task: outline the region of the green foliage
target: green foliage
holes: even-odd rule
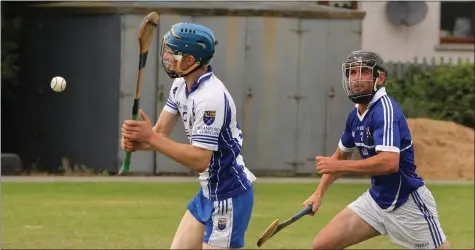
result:
[[[474,109],[475,95],[474,89],[475,81],[475,76],[474,63],[462,63],[464,64],[444,65],[438,66],[428,69],[415,65],[410,68],[402,77],[389,77],[386,84],[389,94],[397,100],[408,118],[424,117],[433,119],[451,121],[473,128],[475,128],[475,113]]]

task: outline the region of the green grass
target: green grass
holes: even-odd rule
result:
[[[140,248],[169,249],[175,230],[188,202],[196,193],[199,187],[198,183],[119,183],[2,183],[2,231],[2,249],[13,248],[58,248],[65,249],[76,248]],[[315,188],[316,184],[272,184],[262,183],[256,185],[255,209],[246,238],[246,248],[255,248],[256,241],[263,230],[276,218],[283,220],[296,213],[302,208],[301,204]],[[369,185],[343,184],[335,184],[328,192],[316,217],[307,217],[297,222],[266,243],[263,248],[309,248],[316,233],[338,212],[362,193]],[[452,248],[473,248],[474,223],[473,186],[452,186],[434,185],[429,187],[433,193],[437,202],[443,228],[451,243]],[[388,237],[378,237],[351,248],[400,248],[390,242]]]

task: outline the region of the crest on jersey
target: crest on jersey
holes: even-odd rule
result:
[[[216,115],[216,111],[205,111],[203,116],[203,120],[205,124],[209,126],[214,123]]]
[[[218,229],[222,231],[222,230],[226,229],[227,223],[227,219],[225,218],[221,218],[219,219],[218,220],[218,226],[217,224]]]
[[[370,130],[369,126],[368,128],[367,126],[365,130],[366,134],[366,136],[369,140],[372,136]]]

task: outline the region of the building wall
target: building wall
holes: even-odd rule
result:
[[[386,1],[377,2],[375,1],[358,2],[359,9],[365,11],[366,15],[363,21],[362,44],[362,48],[374,51],[381,54],[387,61],[414,61],[414,57],[422,58],[425,57],[429,59],[433,57],[447,60],[451,57],[454,59],[459,58],[468,59],[474,62],[474,54],[473,45],[439,45],[440,15],[440,2],[432,1],[426,1],[428,8],[428,12],[424,20],[420,23],[412,27],[398,26],[394,26],[387,20],[386,13]]]

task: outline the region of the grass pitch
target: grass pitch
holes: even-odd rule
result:
[[[137,248],[169,249],[174,233],[188,202],[198,192],[199,183],[134,183],[101,182],[97,183],[1,183],[2,201],[2,245],[2,249],[14,248],[18,249],[31,248],[40,249],[51,248],[62,249]],[[316,184],[300,183],[287,183],[283,184],[257,183],[254,188],[256,193],[254,212],[246,238],[246,248],[255,250],[258,237],[275,218],[284,220],[302,209],[302,202],[314,191]],[[438,206],[441,223],[453,249],[473,249],[474,221],[474,185],[428,185],[435,197]],[[344,207],[359,196],[369,185],[335,183],[326,194],[319,212],[313,217],[306,217],[286,229],[267,242],[262,248],[267,249],[276,248],[309,249],[314,237],[323,226]],[[400,248],[390,242],[389,238],[381,236],[351,248],[357,249],[379,248],[377,249]]]

